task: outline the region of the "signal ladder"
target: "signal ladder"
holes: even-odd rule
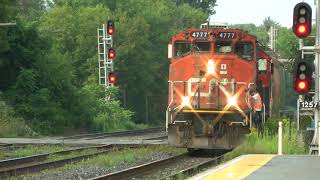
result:
[[[106,32],[106,26],[104,23],[102,29],[97,28],[98,38],[98,52],[99,58],[99,84],[108,87],[115,85],[113,83],[109,83],[109,77],[108,79],[109,73],[109,72],[113,72],[114,69],[113,62],[112,60],[108,58],[108,49],[113,47],[113,42],[112,35],[108,35]]]

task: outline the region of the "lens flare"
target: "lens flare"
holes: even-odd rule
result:
[[[187,96],[183,96],[182,99],[181,105],[182,107],[189,106],[190,106],[190,98]]]
[[[214,62],[212,59],[209,59],[208,62],[208,67],[207,72],[210,74],[214,74],[215,71]]]
[[[228,100],[228,105],[232,106],[236,106],[237,104],[237,98],[233,96],[231,97],[229,97]]]

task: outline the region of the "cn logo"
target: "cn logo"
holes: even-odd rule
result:
[[[221,64],[221,68],[219,69],[223,70],[226,70],[227,68],[226,64]]]

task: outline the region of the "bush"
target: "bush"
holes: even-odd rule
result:
[[[134,113],[121,107],[120,101],[117,100],[118,94],[119,91],[117,87],[109,87],[106,91],[100,86],[94,85],[86,86],[84,90],[91,94],[91,96],[96,102],[95,107],[93,110],[96,115],[93,119],[93,127],[95,131],[99,131],[108,132],[123,130],[145,128],[148,126],[141,124],[135,124],[132,120]],[[102,99],[98,99],[103,95],[107,96]]]
[[[28,136],[33,135],[33,133],[31,129],[27,125],[22,118],[16,117],[15,118],[15,114],[12,108],[8,107],[5,103],[6,102],[0,100],[0,137],[11,137],[24,136]]]

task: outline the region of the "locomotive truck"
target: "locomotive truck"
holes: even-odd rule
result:
[[[257,38],[245,31],[238,29],[230,29],[224,24],[207,24],[202,24],[200,28],[191,28],[172,36],[172,38],[168,46],[168,56],[171,60],[169,71],[169,77],[168,106],[166,112],[166,122],[169,144],[190,149],[230,149],[235,147],[240,141],[241,137],[249,131],[252,126],[252,108],[250,104],[249,89],[255,89],[260,93],[263,103],[263,109],[262,111],[263,121],[273,114],[277,114],[281,104],[280,98],[282,94],[281,83],[283,76],[283,69],[280,62],[267,53],[257,42]]]

